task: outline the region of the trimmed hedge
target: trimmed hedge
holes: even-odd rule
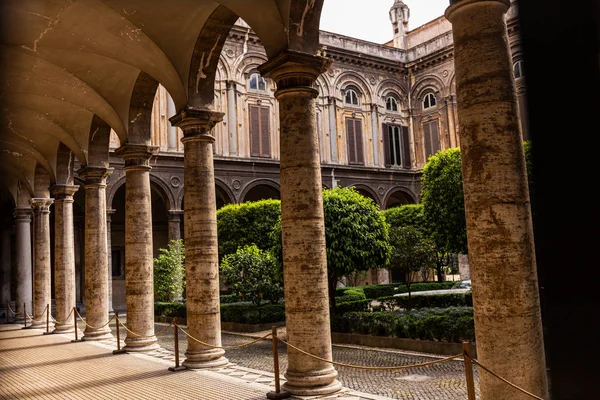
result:
[[[258,324],[274,322],[281,322],[285,321],[285,306],[283,303],[271,304],[264,304],[260,306],[257,306],[249,302],[237,303],[221,304],[221,321],[226,322],[230,322],[250,324]]]
[[[410,303],[410,307],[415,309],[426,308],[435,308],[459,307],[463,306],[472,307],[472,293],[465,293],[430,295],[419,295],[416,293],[411,295]],[[381,304],[380,306],[381,310],[393,310],[397,308],[407,308],[409,304],[409,296],[392,297],[379,298],[378,300]]]
[[[220,298],[220,303],[223,304],[236,303],[244,301],[242,296],[238,294],[230,294],[228,295],[221,295]]]
[[[336,304],[346,303],[349,302],[362,300],[366,300],[364,293],[359,295],[346,295],[338,297],[335,298]]]
[[[154,314],[156,315],[169,317],[186,318],[186,304],[184,303],[172,302],[174,303],[168,302],[154,302]]]
[[[336,296],[341,296],[345,294],[345,291],[352,290],[361,290],[365,295],[367,299],[378,299],[382,297],[388,297],[398,293],[403,293],[408,292],[408,288],[403,283],[398,283],[394,284],[385,284],[369,285],[361,287],[354,287],[336,288]],[[448,289],[452,287],[457,282],[449,281],[442,282],[423,282],[413,283],[411,286],[411,293],[420,291]]]
[[[349,312],[342,315],[332,315],[331,324],[333,332],[365,334],[369,335],[428,340],[459,342],[464,340],[475,341],[475,336],[472,309],[467,307],[457,308],[452,307],[444,309],[432,309],[427,312],[408,312],[404,313],[392,312]]]
[[[364,300],[360,300],[340,303],[336,303],[335,313],[340,315],[348,312],[369,311],[371,306],[371,299],[366,299]]]

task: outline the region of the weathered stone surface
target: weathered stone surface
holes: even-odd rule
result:
[[[33,273],[33,320],[30,327],[35,328],[46,328],[47,324],[47,320],[46,309],[51,307],[51,268],[50,243],[49,208],[55,199],[45,198],[32,198],[30,201],[34,216],[34,244],[35,248],[34,252]],[[48,326],[49,328],[53,328],[54,324],[50,319]]]
[[[186,278],[186,296],[188,333],[193,337],[212,346],[221,346],[218,252],[213,155],[212,147],[215,140],[210,131],[217,122],[222,120],[223,113],[206,110],[185,110],[171,119],[172,124],[183,129],[184,161],[185,168],[184,183],[184,227]],[[205,346],[193,340],[189,340],[184,365],[189,368],[205,368],[225,365],[228,361],[224,356],[224,350]]]
[[[128,332],[125,341],[125,350],[138,352],[155,350],[159,347],[154,332],[153,258],[152,245],[152,227],[151,196],[149,172],[150,172],[149,160],[156,149],[150,146],[142,145],[127,144],[116,151],[125,159],[126,184],[125,235],[125,257],[127,323],[128,327],[133,333]]]
[[[74,328],[71,312],[76,305],[75,288],[75,265],[74,242],[73,207],[73,195],[80,186],[66,185],[57,185],[52,188],[52,193],[55,199],[54,210],[54,217],[55,221],[54,232],[54,268],[56,323],[53,333],[61,333],[72,332]]]
[[[454,1],[445,14],[453,25],[460,137],[471,278],[472,284],[478,359],[483,365],[492,366],[495,373],[537,396],[548,398],[546,372],[530,204],[515,85],[504,16],[510,4],[508,0],[481,1],[473,0]],[[507,400],[528,399],[528,395],[518,392],[490,374],[482,374],[481,379],[481,399]]]
[[[15,260],[17,277],[16,304],[15,310],[18,314],[15,318],[15,323],[23,323],[24,315],[24,311],[28,313],[32,313],[32,269],[31,226],[32,212],[31,208],[16,208],[14,212],[16,249]]]

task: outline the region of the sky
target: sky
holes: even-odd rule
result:
[[[392,27],[389,17],[389,11],[395,0],[324,0],[320,26],[320,30],[341,34],[360,39],[382,44],[392,39]],[[410,15],[408,29],[412,30],[442,15],[449,4],[450,0],[403,0],[410,10]]]

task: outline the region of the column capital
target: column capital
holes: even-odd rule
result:
[[[18,207],[14,209],[14,214],[15,222],[31,222],[32,210],[31,208],[27,207]]]
[[[49,213],[49,208],[54,202],[54,198],[33,198],[29,200],[31,205],[34,213]]]
[[[168,211],[169,217],[169,221],[175,221],[179,222],[181,220],[181,216],[185,213],[184,212],[183,210],[170,210]]]
[[[229,89],[234,89],[234,91],[237,87],[237,81],[233,80],[227,80],[226,83],[226,88]]]
[[[55,185],[50,188],[50,191],[54,197],[56,201],[73,200],[73,196],[77,191],[80,187],[77,185],[69,185],[66,184],[62,185]]]
[[[116,155],[123,157],[125,164],[124,170],[126,171],[134,169],[144,169],[148,170],[151,169],[149,162],[152,156],[158,152],[158,146],[153,146],[142,144],[125,144],[115,150]]]
[[[82,168],[77,171],[78,175],[82,177],[85,181],[84,188],[90,188],[96,186],[106,186],[106,180],[109,175],[114,171],[114,168],[108,167],[87,166]]]
[[[172,125],[180,128],[183,130],[184,136],[182,143],[192,139],[206,141],[213,143],[215,139],[211,132],[214,126],[223,119],[224,113],[205,109],[199,109],[187,108],[169,119]]]
[[[446,9],[444,14],[445,18],[452,23],[451,18],[453,13],[464,6],[471,5],[479,3],[483,6],[489,6],[491,2],[495,2],[505,6],[507,8],[503,11],[505,12],[509,9],[510,5],[510,0],[450,0],[450,6]]]
[[[311,92],[315,98],[318,94],[318,90],[312,87],[319,75],[326,71],[331,63],[329,58],[296,51],[289,50],[282,53],[258,67],[259,72],[264,76],[273,79],[277,85],[276,97],[280,96],[290,91],[298,92],[303,91]]]

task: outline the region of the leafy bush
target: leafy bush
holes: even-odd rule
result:
[[[159,316],[172,317],[182,318],[186,318],[186,304],[177,302],[154,302],[154,314]]]
[[[423,204],[408,204],[403,206],[394,207],[381,211],[381,212],[389,226],[390,227],[412,226],[413,227],[420,230],[423,235],[426,235],[427,233],[423,211]]]
[[[264,251],[260,249],[255,245],[249,245],[237,250],[235,254],[227,255],[223,260],[220,265],[223,278],[225,284],[231,287],[234,292],[240,294],[243,299],[251,301],[259,306],[263,300],[268,300],[272,303],[277,303],[277,301],[283,297],[283,281],[282,272],[274,258],[268,251]]]
[[[159,256],[155,258],[153,264],[154,293],[156,301],[165,302],[172,301],[183,293],[185,286],[185,268],[184,264],[185,260],[183,239],[171,240],[168,244],[167,248],[163,248],[159,249]]]
[[[283,303],[279,304],[263,304],[259,306],[253,303],[245,302],[237,303],[221,304],[221,321],[226,322],[231,322],[251,324],[258,324],[274,322],[281,322],[285,321],[285,306]]]
[[[270,199],[253,202],[246,202],[239,204],[229,204],[217,210],[217,221],[219,256],[220,261],[229,254],[234,254],[241,247],[254,244],[261,250],[267,250],[272,248],[274,244],[271,233],[280,218],[281,209],[279,200]]]
[[[223,304],[233,303],[242,302],[243,298],[239,293],[237,294],[221,295],[220,298],[220,303]]]
[[[444,308],[456,306],[472,306],[472,293],[450,293],[448,294],[424,295],[412,294],[410,301],[410,305],[408,296],[390,297],[383,297],[378,299],[381,303],[381,309],[392,310],[399,308],[412,308],[418,309],[423,308]]]
[[[368,311],[371,304],[371,300],[358,300],[354,301],[340,303],[337,304],[335,309],[332,309],[332,313],[342,314],[347,312],[360,311]]]
[[[336,304],[346,303],[349,302],[362,300],[366,300],[364,293],[360,293],[362,294],[352,295],[348,295],[340,296],[335,298]]]

